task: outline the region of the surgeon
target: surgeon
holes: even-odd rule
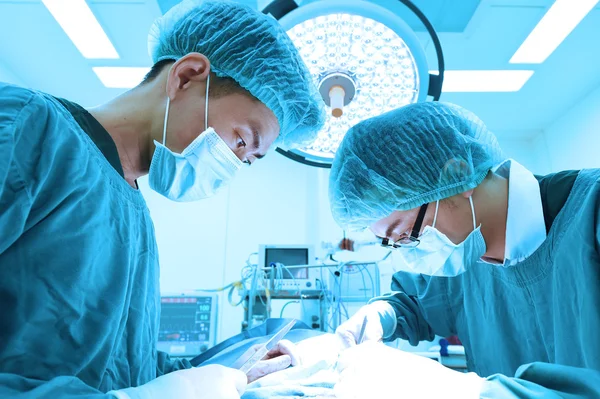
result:
[[[167,398],[238,399],[246,387],[247,375],[218,365],[192,369],[188,360],[174,360],[156,349],[160,310],[158,252],[152,221],[136,180],[148,174],[150,188],[174,201],[193,201],[209,197],[227,185],[244,164],[250,165],[262,158],[274,143],[290,147],[312,139],[324,120],[318,95],[305,65],[284,30],[271,18],[236,3],[220,1],[185,1],[160,18],[151,29],[149,48],[154,65],[143,83],[104,105],[88,110],[70,101],[7,84],[0,84],[0,363],[0,398]],[[263,374],[289,366],[292,360],[282,348],[257,367]],[[250,380],[260,377],[261,373],[248,376]]]
[[[338,398],[404,397],[443,398],[600,398],[600,284],[600,169],[567,171],[537,177],[514,160],[504,158],[494,135],[470,112],[455,105],[432,102],[409,105],[358,124],[349,131],[336,154],[330,177],[330,202],[335,220],[348,229],[370,228],[386,246],[396,252],[400,271],[393,276],[392,293],[374,299],[336,330],[351,345],[355,345],[363,320],[367,317],[366,344],[351,348],[340,356],[341,380],[336,387]],[[430,341],[436,336],[458,336],[464,345],[469,373],[457,373],[431,361],[376,343],[401,338],[415,345],[424,340]]]

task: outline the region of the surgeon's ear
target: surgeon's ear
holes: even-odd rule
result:
[[[167,84],[167,94],[171,100],[175,99],[178,93],[179,92],[190,88],[194,83],[206,81],[211,69],[210,62],[207,57],[199,53],[189,53],[173,64],[169,72]]]
[[[468,163],[461,159],[451,159],[447,161],[442,170],[442,179],[446,179],[455,180],[457,176],[459,179],[467,175],[471,174],[471,169]],[[459,194],[463,197],[467,199],[473,195],[474,190],[472,189]]]
[[[469,189],[471,190],[466,191],[461,194],[464,198],[468,199],[469,198],[473,195],[474,189]]]
[[[442,179],[449,178],[454,177],[452,176],[457,176],[461,177],[470,174],[470,166],[462,159],[451,159],[447,161],[442,170]]]

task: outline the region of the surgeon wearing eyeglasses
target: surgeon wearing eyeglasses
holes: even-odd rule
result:
[[[337,153],[330,176],[330,202],[335,220],[346,229],[370,228],[398,257],[390,293],[372,300],[336,331],[352,348],[340,355],[341,381],[335,386],[338,398],[405,397],[442,398],[600,398],[600,288],[600,169],[561,172],[538,177],[514,160],[504,158],[495,137],[477,116],[459,106],[435,102],[410,105],[360,123],[347,133]],[[469,373],[461,373],[445,368],[438,363],[377,343],[401,338],[414,345],[437,336],[458,336],[465,348]],[[365,336],[366,344],[355,345],[365,316],[368,321]]]

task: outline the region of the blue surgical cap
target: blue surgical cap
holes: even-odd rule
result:
[[[456,105],[446,103],[429,102],[408,105],[362,122],[350,129],[344,138],[335,156],[330,176],[329,194],[332,212],[337,223],[346,228],[356,230],[364,228],[396,211],[408,210],[473,189],[481,183],[491,169],[504,159],[496,138],[474,114]]]
[[[185,0],[171,9],[155,22],[149,34],[149,51],[154,63],[167,59],[177,60],[194,51],[206,56],[211,63],[211,69],[218,76],[231,78],[272,110],[279,122],[280,132],[277,144],[289,147],[297,147],[313,141],[324,123],[325,117],[322,100],[303,61],[287,34],[275,19],[239,3],[220,1]]]

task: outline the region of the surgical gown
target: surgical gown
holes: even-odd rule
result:
[[[394,274],[392,286],[394,292],[378,299],[387,301],[394,307],[397,318],[397,329],[392,339],[399,338],[408,340],[414,345],[423,340],[432,340],[434,335],[449,336],[458,335],[465,348],[469,370],[488,378],[481,398],[600,398],[600,341],[597,336],[600,329],[600,170],[583,170],[579,174],[562,208],[552,223],[546,240],[532,256],[515,266],[506,268],[482,263],[474,264],[461,276],[451,278],[399,273]],[[402,384],[400,375],[398,388],[400,393]]]
[[[49,95],[0,83],[0,309],[0,396],[17,398],[64,397],[108,398],[106,391],[141,385],[165,373],[189,366],[189,362],[173,361],[156,349],[159,320],[159,274],[155,236],[148,209],[140,192],[129,186],[62,105]]]

